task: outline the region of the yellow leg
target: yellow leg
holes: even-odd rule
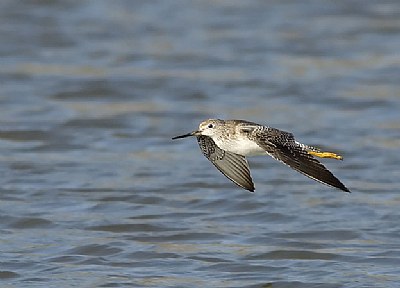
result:
[[[338,160],[343,160],[343,157],[334,153],[330,152],[313,151],[309,150],[308,153],[314,156],[322,158],[332,158]]]

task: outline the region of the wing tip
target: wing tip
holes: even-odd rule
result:
[[[328,184],[328,185],[333,187],[339,189],[344,192],[351,193],[351,191],[337,178],[332,174],[331,174],[333,178],[334,182],[335,183],[322,181],[323,183]],[[328,169],[327,171],[329,171]]]
[[[255,189],[253,182],[249,183],[240,183],[235,181],[228,177],[231,181],[241,188],[248,191],[252,193],[254,193]]]
[[[352,192],[347,188],[347,187],[343,185],[343,187],[338,187],[339,189],[345,192],[350,193]]]

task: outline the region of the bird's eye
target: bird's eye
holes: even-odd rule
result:
[[[209,124],[208,127],[209,128],[213,128],[214,127],[213,124]]]

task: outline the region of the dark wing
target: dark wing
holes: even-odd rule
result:
[[[260,129],[253,131],[254,139],[260,147],[266,150],[267,153],[277,160],[287,165],[297,171],[319,182],[342,190],[348,192],[350,192],[348,188],[338,179],[323,165],[298,144],[291,133],[268,127],[263,127]]]
[[[220,149],[210,137],[206,136],[197,136],[198,143],[202,152],[207,159],[213,163],[213,165],[229,179],[239,186],[243,188],[252,192],[255,190],[252,180],[247,160],[244,156],[239,155]]]

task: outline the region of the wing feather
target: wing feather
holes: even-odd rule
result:
[[[253,182],[250,174],[250,170],[246,158],[243,156],[220,149],[210,137],[201,135],[202,136],[197,136],[198,143],[201,150],[205,157],[223,174],[229,179],[236,184],[241,187],[252,192],[255,190]]]
[[[310,154],[300,145],[295,140],[292,134],[290,133],[273,128],[267,127],[262,127],[262,129],[255,130],[253,131],[254,139],[259,146],[266,150],[267,153],[275,159],[287,165],[297,171],[312,179],[329,186],[335,187],[344,191],[350,192],[348,188],[337,178],[322,164]]]

